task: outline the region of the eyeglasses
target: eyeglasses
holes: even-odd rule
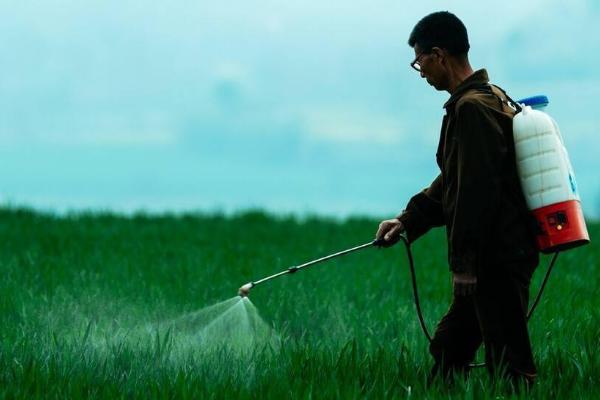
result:
[[[414,69],[419,72],[421,72],[421,67],[420,60],[421,56],[428,54],[430,54],[430,52],[422,51],[422,52],[418,54],[414,60],[410,63],[410,66]]]

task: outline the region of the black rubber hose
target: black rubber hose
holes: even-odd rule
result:
[[[412,285],[414,300],[418,318],[422,329],[429,342],[431,342],[432,338],[425,324],[420,304],[416,279],[416,275],[414,266],[414,262],[412,254],[408,240],[404,235],[399,235],[405,246],[409,263]]]
[[[557,250],[554,254],[551,260],[544,278],[537,295],[527,315],[527,320],[530,319],[540,300],[551,272],[554,266],[559,253]]]

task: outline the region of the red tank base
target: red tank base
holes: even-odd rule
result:
[[[544,253],[552,253],[558,251],[562,251],[583,245],[590,242],[589,236],[579,201],[575,200],[571,200],[542,207],[532,211],[538,223],[540,230],[537,236],[537,241],[538,249]]]

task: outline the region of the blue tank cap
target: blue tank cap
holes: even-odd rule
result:
[[[534,96],[521,99],[517,101],[519,104],[523,104],[527,106],[531,106],[533,108],[541,106],[545,106],[549,104],[548,96],[544,95],[536,95],[538,96]]]

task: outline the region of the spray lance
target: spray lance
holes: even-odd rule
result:
[[[285,270],[267,277],[245,284],[239,288],[238,294],[242,297],[247,297],[251,289],[256,286],[271,280],[287,274],[292,274],[300,270],[331,259],[337,257],[366,248],[374,246],[380,246],[384,243],[381,240],[377,239],[370,242],[335,253],[313,260],[297,266],[292,266]]]

